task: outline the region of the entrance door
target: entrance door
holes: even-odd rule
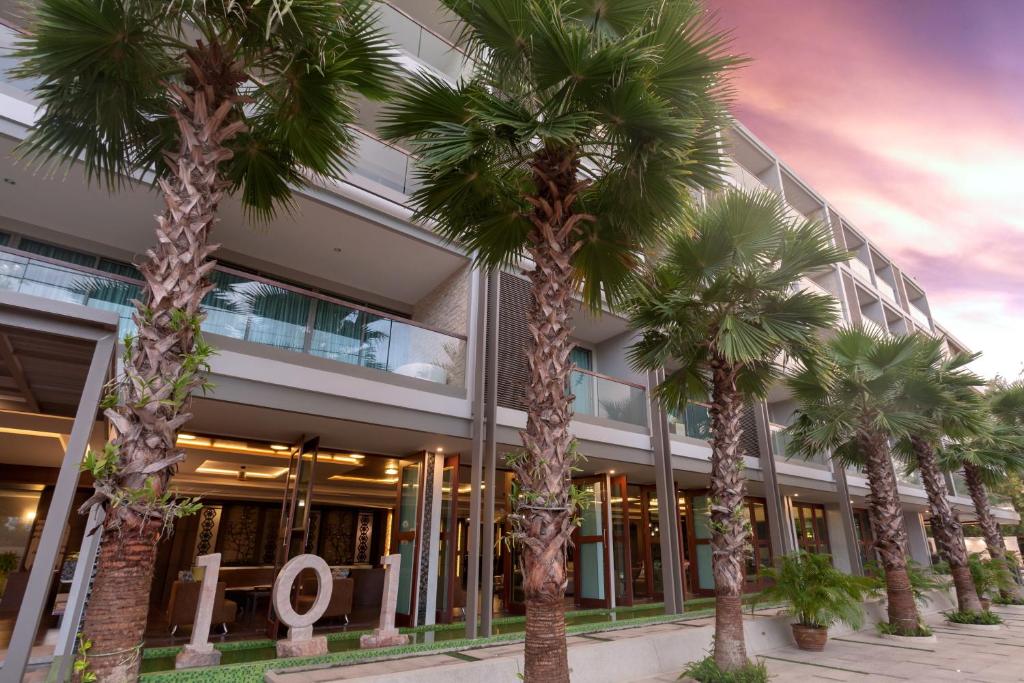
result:
[[[607,476],[583,478],[574,480],[576,486],[592,494],[592,504],[582,512],[580,524],[574,532],[574,561],[573,568],[576,605],[582,607],[593,608],[610,607],[611,582],[608,569],[610,564],[607,522],[610,515]]]
[[[501,568],[502,581],[501,592],[504,598],[505,612],[516,615],[525,614],[525,591],[518,544],[510,541],[512,530],[506,506],[509,501],[515,476],[513,472],[504,472],[502,478],[501,497],[496,497],[495,508],[495,520],[501,514],[501,522],[496,522],[496,537],[497,541],[493,551]]]
[[[688,534],[690,541],[690,588],[692,593],[699,595],[706,596],[714,594],[714,581],[712,567],[711,531],[707,512],[708,504],[708,498],[706,492],[692,493],[687,496],[687,514]]]
[[[307,552],[309,543],[309,526],[314,484],[314,475],[319,445],[319,436],[305,439],[291,450],[280,517],[274,573],[275,578],[284,564],[293,557]],[[271,605],[268,614],[268,637],[278,638],[278,621]],[[300,582],[296,581],[293,587],[293,591],[298,591]]]
[[[792,515],[798,544],[801,550],[813,553],[830,553],[830,548],[824,506],[819,504],[793,502],[792,507]]]
[[[417,524],[422,484],[421,476],[422,468],[419,462],[400,467],[395,517],[391,552],[400,555],[398,594],[396,610],[396,624],[407,626],[413,623],[414,598],[417,573],[418,541]]]
[[[615,575],[614,588],[617,606],[629,606],[633,604],[633,565],[631,547],[630,513],[631,509],[626,478],[623,474],[611,478],[611,492],[610,499],[612,542]]]
[[[459,457],[456,453],[445,458],[442,474],[440,522],[438,553],[438,585],[436,622],[441,623],[451,623],[456,609],[464,606],[464,595],[457,577],[461,548],[460,526],[458,517],[459,505]]]

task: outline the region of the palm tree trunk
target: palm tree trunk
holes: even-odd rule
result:
[[[156,543],[174,517],[173,504],[163,498],[176,467],[185,455],[176,445],[177,431],[192,417],[186,408],[191,391],[202,385],[205,355],[197,352],[202,299],[212,287],[205,277],[216,263],[208,258],[217,246],[209,244],[209,233],[216,220],[216,209],[228,185],[218,170],[232,154],[220,144],[242,130],[243,123],[229,121],[232,109],[238,102],[233,91],[239,81],[231,64],[224,63],[216,46],[190,49],[191,76],[185,90],[173,86],[180,107],[172,112],[181,130],[178,153],[167,155],[170,177],[159,181],[166,208],[158,218],[157,243],[140,267],[145,280],[145,303],[137,302],[133,318],[138,330],[127,351],[119,405],[104,412],[116,432],[112,443],[118,454],[117,470],[96,480],[96,492],[82,508],[83,513],[94,505],[106,505],[102,547],[85,622],[85,636],[92,641],[88,667],[102,681],[128,681],[137,679],[140,650],[145,630]],[[129,491],[135,503],[112,506],[111,500]]]
[[[1003,572],[1010,573],[1004,541],[997,523],[991,513],[987,494],[981,473],[977,467],[969,463],[964,466],[964,479],[975,507],[978,524],[982,531],[988,552],[992,560],[998,564]],[[1004,588],[1000,588],[1000,597],[1005,600],[1012,600],[1014,596]],[[1007,576],[1005,583],[1012,583],[1012,577]]]
[[[747,539],[747,526],[743,511],[745,495],[745,481],[743,457],[739,447],[742,400],[736,386],[736,371],[720,357],[712,360],[712,393],[710,410],[712,438],[711,479],[709,495],[713,578],[715,585],[715,624],[714,659],[719,668],[726,671],[734,671],[748,665],[743,626],[742,599],[744,580],[744,563]]]
[[[982,608],[968,565],[968,557],[961,524],[948,502],[945,480],[938,468],[933,447],[927,440],[917,437],[912,437],[912,444],[929,502],[931,515],[931,525],[940,553],[949,564],[957,597],[959,612],[981,612]]]
[[[578,223],[586,217],[570,212],[580,186],[576,179],[577,161],[573,151],[545,149],[538,153],[532,166],[537,195],[531,198],[533,227],[529,236],[529,253],[536,266],[530,274],[532,301],[527,317],[530,339],[527,351],[530,379],[526,394],[527,426],[521,434],[527,457],[513,464],[522,494],[515,503],[516,539],[520,544],[526,608],[525,658],[524,675],[526,683],[569,683],[569,673],[565,637],[564,602],[566,584],[566,548],[573,529],[574,502],[571,493],[571,469],[575,461],[570,425],[573,398],[569,392],[573,297],[575,281],[572,257],[578,248]]]
[[[870,490],[869,515],[875,540],[874,544],[885,572],[888,618],[891,625],[906,633],[915,633],[919,626],[919,617],[907,570],[906,550],[908,542],[902,507],[899,500],[897,480],[885,436],[872,431],[861,431],[857,437],[861,451],[866,457],[866,472]]]

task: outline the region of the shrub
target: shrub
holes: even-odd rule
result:
[[[943,613],[949,621],[958,624],[981,625],[996,625],[1004,623],[1000,616],[989,611],[975,612],[952,611]]]
[[[827,628],[837,622],[845,623],[858,630],[863,621],[862,602],[871,591],[874,584],[871,580],[846,574],[834,568],[829,555],[802,552],[795,555],[782,556],[779,567],[763,569],[762,576],[770,581],[771,585],[762,594],[762,599],[786,601],[788,605],[787,613],[797,617],[798,622],[802,625],[815,628]]]
[[[0,574],[6,574],[14,571],[17,569],[20,557],[14,552],[4,552],[0,554]]]
[[[998,605],[1007,605],[1024,606],[1024,598],[1013,596],[1005,599],[1000,595],[998,595],[992,599],[992,603]]]
[[[949,579],[923,567],[919,563],[907,557],[907,574],[915,600],[923,604],[929,604],[928,592],[936,590],[949,588]],[[866,573],[871,578],[871,590],[873,594],[884,595],[886,587],[884,568],[876,561],[865,562],[864,568]]]
[[[876,628],[879,633],[887,635],[895,635],[907,637],[926,637],[934,635],[930,628],[920,622],[915,630],[910,630],[895,626],[887,622],[880,622],[876,624]]]
[[[994,596],[1014,588],[1014,584],[1004,562],[1000,560],[986,559],[979,553],[971,553],[968,559],[968,564],[976,590],[979,596]]]
[[[682,672],[681,677],[690,677],[702,683],[767,683],[769,676],[766,666],[762,660],[735,671],[724,671],[718,667],[711,655],[703,659],[692,663]]]

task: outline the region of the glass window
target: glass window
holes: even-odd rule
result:
[[[101,257],[98,262],[97,268],[102,271],[112,273],[121,276],[139,280],[143,279],[142,275],[136,267],[130,264]]]
[[[53,245],[27,238],[22,238],[17,246],[20,250],[49,258],[55,259],[82,266],[95,267],[96,263],[96,257],[86,253]]]

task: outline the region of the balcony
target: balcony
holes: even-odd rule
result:
[[[897,299],[895,290],[889,283],[878,277],[875,282],[877,288],[882,296],[895,303]]]
[[[926,329],[931,330],[931,324],[928,315],[922,310],[912,303],[909,306],[909,311],[911,316],[914,321]]]
[[[677,410],[668,410],[668,421],[670,433],[704,441],[710,440],[710,418],[707,405],[696,403],[688,403],[682,413]]]
[[[887,336],[887,331],[878,323],[872,319],[866,316],[862,316],[862,325],[865,330],[873,334],[881,336]]]
[[[446,39],[432,32],[398,9],[381,1],[377,6],[381,25],[384,30],[404,53],[415,59],[418,64],[451,81],[458,80],[465,70],[468,59],[466,55]]]
[[[449,386],[464,387],[466,342],[464,338],[315,293],[220,266],[209,277],[216,287],[202,300],[206,317],[201,326],[204,332]],[[0,289],[116,312],[120,317],[119,332],[122,336],[134,332],[132,299],[141,297],[142,283],[134,277],[70,265],[63,262],[0,247]]]
[[[854,257],[847,262],[850,268],[853,272],[855,274],[866,282],[871,283],[873,282],[871,270],[867,264],[858,257]]]
[[[727,179],[731,184],[739,189],[749,192],[760,192],[769,189],[759,178],[738,164],[732,163],[727,170]]]
[[[819,468],[829,469],[829,460],[825,453],[815,454],[811,459],[805,459],[799,456],[792,455],[789,448],[790,438],[785,431],[786,426],[774,423],[770,423],[769,426],[774,457],[778,460],[792,460],[797,463]]]
[[[587,370],[577,369],[572,372],[570,379],[570,390],[575,395],[574,412],[578,415],[586,415],[630,424],[642,427],[647,427],[646,389],[641,385],[631,383]]]

